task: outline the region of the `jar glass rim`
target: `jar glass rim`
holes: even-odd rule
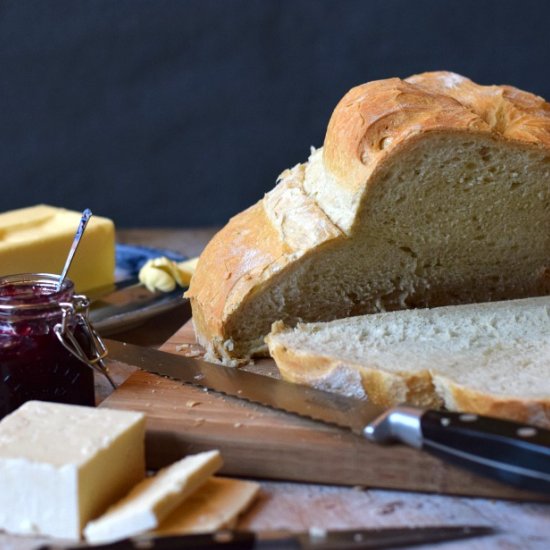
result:
[[[60,289],[57,291],[57,284],[59,280],[59,275],[46,273],[24,273],[4,276],[0,276],[0,312],[19,310],[20,309],[43,309],[58,308],[60,302],[72,299],[74,291],[74,285],[70,279],[65,279]],[[1,289],[8,287],[20,288],[22,292],[19,294],[15,292],[3,294]],[[38,288],[44,292],[33,293],[28,291],[29,287]]]

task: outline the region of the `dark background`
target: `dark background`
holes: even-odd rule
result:
[[[43,202],[80,210],[86,207],[114,219],[119,227],[148,226],[190,226],[220,224],[264,195],[283,169],[307,158],[310,145],[321,146],[331,110],[350,87],[370,80],[445,68],[462,73],[483,84],[509,83],[550,98],[550,2],[543,0],[136,0],[85,0],[43,1],[14,0],[0,2],[0,143],[1,211]]]

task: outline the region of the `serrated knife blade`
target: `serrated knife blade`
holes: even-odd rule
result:
[[[550,431],[505,420],[478,415],[428,410],[402,405],[386,409],[367,401],[292,383],[242,370],[122,342],[106,340],[109,357],[153,373],[234,397],[347,429],[376,443],[397,441],[428,452],[457,465],[521,488],[550,494]]]
[[[384,409],[366,401],[350,398],[337,394],[323,391],[242,370],[238,368],[228,367],[153,349],[111,340],[105,340],[110,358],[135,366],[147,371],[174,379],[195,386],[204,388],[251,402],[348,429],[358,434],[362,434],[365,424],[384,413]]]

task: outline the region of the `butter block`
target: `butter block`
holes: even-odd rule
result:
[[[81,217],[82,213],[44,205],[39,205],[11,211],[0,214],[0,276],[27,272],[60,274],[62,270]],[[68,274],[79,293],[114,283],[115,267],[115,231],[113,222],[109,219],[93,215],[89,222]]]
[[[79,541],[84,526],[92,519],[103,513],[110,504],[117,501],[145,476],[145,455],[144,451],[145,417],[140,413],[34,401],[30,401],[0,421],[0,529],[22,535],[39,534]]]
[[[108,542],[128,537],[154,529],[182,502],[191,494],[207,481],[210,476],[222,466],[221,454],[217,451],[209,451],[187,457],[158,472],[158,474],[143,481],[131,490],[129,494],[113,506],[102,516],[86,526],[84,532],[86,540],[91,543],[97,543]]]
[[[218,477],[212,477],[199,489],[190,496],[167,517],[154,532],[155,535],[179,535],[211,532],[225,528],[233,528],[239,515],[249,507],[259,491],[260,485],[254,482]]]

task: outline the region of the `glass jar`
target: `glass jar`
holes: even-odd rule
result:
[[[67,278],[58,291],[57,286],[59,276],[48,274],[21,274],[0,277],[0,419],[29,399],[94,406],[95,402],[94,385],[94,369],[107,376],[113,386],[102,360],[106,353],[104,346],[88,321],[88,310],[89,302],[85,296],[75,295],[73,283]]]

